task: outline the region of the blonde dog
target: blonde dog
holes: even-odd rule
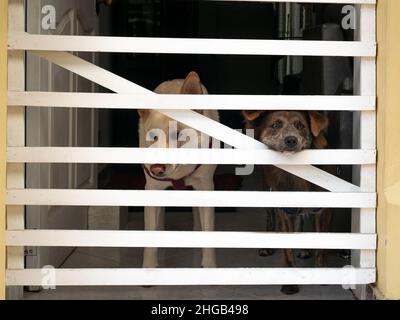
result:
[[[182,123],[178,123],[159,112],[154,110],[139,110],[140,119],[139,124],[140,148],[153,147],[175,148],[188,147],[187,139],[194,147],[213,148],[212,138],[202,144],[204,137],[200,132],[186,126]],[[168,189],[183,190],[190,187],[196,190],[214,190],[213,178],[217,165],[167,164],[143,164],[146,180],[145,190],[163,190]],[[204,94],[208,93],[196,72],[192,72],[184,79],[178,79],[162,83],[154,91],[158,94]],[[202,208],[194,208],[194,228],[204,231],[214,231],[214,208],[204,207]],[[156,207],[145,207],[144,215],[145,223],[145,230],[164,230],[164,208]],[[144,248],[143,268],[156,268],[158,264],[158,248]],[[202,252],[202,267],[209,268],[216,267],[215,249],[204,248]],[[215,121],[219,121],[218,110],[196,110],[201,114]]]

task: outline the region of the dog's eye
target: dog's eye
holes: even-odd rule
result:
[[[305,128],[304,124],[301,122],[299,121],[294,124],[294,125],[296,129],[301,130]]]
[[[278,120],[279,121],[274,122],[271,127],[274,129],[279,129],[283,127],[283,125],[282,121]]]

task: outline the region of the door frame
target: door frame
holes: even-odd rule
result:
[[[60,110],[56,108],[50,108],[41,110],[37,108],[27,108],[25,121],[26,131],[26,145],[53,145],[55,138],[59,135],[67,140],[68,146],[72,147],[79,145],[78,132],[78,121],[82,110],[74,109],[68,109],[65,116],[68,120],[67,128],[60,131],[54,123]],[[55,28],[49,32],[42,29],[40,24],[41,6],[50,3],[41,0],[26,2],[26,12],[27,32],[35,34],[66,34],[97,35],[97,25],[87,26],[82,16],[83,12],[90,16],[89,6],[90,2],[85,3],[80,9],[77,2],[68,3],[61,13],[57,20]],[[88,178],[84,180],[85,185],[78,185],[79,172],[77,164],[68,164],[62,169],[52,164],[26,164],[26,171],[25,184],[27,188],[44,188],[53,187],[54,179],[59,170],[67,170],[65,177],[69,188],[94,188],[97,182],[96,164],[89,164],[88,173]],[[79,208],[80,213],[86,213],[86,217],[82,216],[77,212],[78,219],[72,215],[69,208],[53,206],[36,206],[26,208],[25,225],[27,229],[40,229],[44,225],[61,223],[60,218],[48,219],[49,214],[54,217],[62,212],[63,219],[68,219],[69,225],[73,220],[80,221],[78,225],[83,228],[87,228],[87,208]],[[61,69],[57,66],[32,54],[26,54],[26,86],[29,91],[51,91],[55,81],[57,69]],[[40,268],[46,265],[53,265],[58,268],[75,249],[71,248],[59,248],[55,250],[48,248],[43,249],[39,247],[31,250],[27,247],[25,262],[26,268]],[[77,91],[82,80],[74,74],[66,70],[61,70],[62,74],[65,74],[65,79],[61,83],[66,91],[71,93]],[[96,117],[97,111],[91,110],[90,136],[91,145],[96,145],[97,131]],[[65,3],[58,1],[51,2],[58,10],[57,5],[64,6]],[[90,83],[91,92],[95,92],[97,87],[94,83]],[[91,53],[91,62],[95,63],[97,54]],[[39,129],[42,122],[46,123],[43,130]],[[40,82],[36,80],[39,73]]]
[[[7,143],[6,138],[7,116],[7,40],[8,18],[8,1],[0,1],[0,266],[1,270],[0,275],[0,300],[5,300],[5,271],[6,267],[5,250],[5,209],[6,211],[5,202],[6,176],[6,147]]]

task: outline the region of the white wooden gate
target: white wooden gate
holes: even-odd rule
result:
[[[107,37],[30,35],[24,32],[24,9],[22,0],[9,0],[10,26],[9,34],[8,153],[7,220],[6,242],[8,253],[7,286],[41,285],[43,275],[40,269],[24,269],[23,246],[86,247],[269,248],[349,249],[354,250],[353,268],[302,268],[280,269],[274,268],[158,269],[56,269],[55,285],[200,285],[345,284],[367,284],[375,282],[376,137],[375,44],[375,0],[301,0],[310,3],[355,3],[360,6],[359,41],[348,42],[330,41],[242,40],[212,39],[124,38]],[[356,67],[359,86],[358,96],[236,96],[210,95],[204,96],[158,95],[81,59],[67,52],[111,52],[256,55],[352,56],[359,62]],[[24,209],[26,205],[35,206],[53,205],[62,206],[127,206],[304,207],[353,208],[353,232],[348,234],[338,233],[286,233],[126,231],[24,230]],[[149,191],[24,189],[24,163],[165,163],[272,164],[325,188],[328,192],[228,192],[206,191]],[[169,117],[201,131],[234,147],[234,150],[200,149],[135,149],[24,147],[24,109],[26,105],[37,107],[98,108],[141,108],[156,109]],[[264,144],[190,110],[195,109],[211,109],[216,108],[223,110],[328,110],[355,111],[359,116],[359,148],[355,150],[308,150],[295,155],[282,155],[266,149]],[[32,92],[24,91],[24,51],[29,51],[53,63],[115,92],[114,94],[87,93]],[[358,185],[344,181],[313,166],[323,164],[357,165],[361,166]],[[277,2],[297,2],[291,0]]]

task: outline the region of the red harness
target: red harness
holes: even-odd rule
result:
[[[173,190],[186,190],[192,186],[187,186],[185,183],[185,179],[195,173],[202,165],[198,164],[190,173],[183,177],[179,179],[163,178],[158,178],[153,176],[150,172],[146,166],[143,166],[144,170],[147,174],[149,176],[154,179],[158,181],[169,182],[171,182]],[[209,148],[211,149],[212,147],[212,138],[210,138]]]

